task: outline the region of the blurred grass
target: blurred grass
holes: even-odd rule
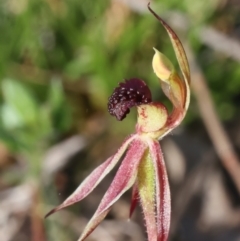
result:
[[[41,169],[41,160],[49,147],[63,139],[76,133],[86,133],[91,127],[92,118],[103,120],[109,131],[115,137],[121,139],[133,130],[136,116],[134,110],[124,122],[119,123],[107,114],[107,101],[117,83],[126,78],[137,77],[144,79],[151,88],[155,99],[164,101],[163,94],[159,91],[158,82],[152,71],[151,64],[153,53],[152,47],[155,46],[174,60],[174,56],[167,35],[156,20],[149,14],[142,14],[134,12],[119,1],[67,0],[56,1],[52,0],[9,0],[0,2],[0,140],[8,147],[10,152],[23,155],[26,159],[29,167],[23,175],[19,177],[19,183],[30,176],[38,180]],[[227,58],[203,45],[196,36],[196,29],[204,25],[211,25],[230,35],[238,34],[239,17],[236,9],[226,1],[217,0],[211,1],[197,1],[193,4],[191,0],[180,1],[176,0],[164,1],[154,1],[153,5],[157,13],[165,15],[168,11],[180,11],[191,19],[189,34],[189,38],[199,62],[205,74],[220,116],[224,120],[228,121],[238,117],[240,97],[239,93],[240,83],[240,76],[239,63]],[[192,107],[189,112],[186,123],[189,124],[199,120],[198,112]],[[95,129],[90,132],[93,139]]]

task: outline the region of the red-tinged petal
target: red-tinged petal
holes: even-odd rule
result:
[[[94,190],[94,189],[108,173],[112,170],[126,150],[129,144],[136,137],[133,135],[126,139],[123,144],[118,150],[116,154],[109,158],[103,163],[94,170],[80,185],[63,203],[46,214],[45,218],[54,213],[64,208],[82,200],[84,198],[90,193]]]
[[[129,219],[131,218],[134,211],[136,207],[138,201],[138,197],[139,197],[137,184],[135,183],[132,190],[131,204],[130,209],[129,215]]]
[[[155,173],[153,164],[151,156],[148,149],[148,151],[144,156],[139,166],[139,169],[137,178],[138,188],[139,192],[140,202],[142,206],[144,216],[147,230],[148,238],[149,241],[157,241],[158,235],[157,228],[156,211],[155,186]]]
[[[139,139],[134,139],[131,144],[122,163],[117,172],[109,188],[105,194],[99,206],[94,215],[87,225],[78,241],[82,241],[95,229],[97,225],[101,222],[108,212],[110,208],[134,183],[136,179],[138,168],[139,163],[143,156],[145,151],[148,147],[145,142]]]
[[[156,175],[156,201],[157,217],[158,237],[157,241],[166,241],[168,237],[170,225],[171,211],[171,201],[170,192],[167,173],[162,152],[159,144],[158,141],[149,141],[149,145],[150,151],[154,165]]]

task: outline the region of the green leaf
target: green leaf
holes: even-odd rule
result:
[[[64,95],[63,88],[61,82],[61,80],[55,77],[51,82],[51,84],[49,92],[49,103],[51,107],[52,111],[57,110],[62,107],[62,105],[64,102]]]
[[[3,114],[8,116],[8,118],[10,118],[12,122],[13,123],[18,121],[18,122],[26,124],[36,124],[38,118],[37,105],[35,101],[34,97],[28,89],[19,82],[15,80],[11,79],[4,79],[2,82],[2,89],[3,95],[5,102],[8,107],[7,112],[3,110]],[[6,116],[2,117],[5,118],[5,122],[7,121]],[[11,119],[11,118],[16,118],[16,120]],[[11,115],[9,114],[11,111]],[[17,115],[14,117],[12,116]]]
[[[61,80],[56,77],[52,79],[47,103],[47,109],[43,110],[47,113],[46,111],[48,110],[49,114],[46,116],[45,120],[47,120],[47,117],[51,116],[51,121],[52,131],[60,132],[65,130],[68,129],[70,124],[71,120],[70,108],[65,95]],[[45,123],[49,126],[50,126],[50,123]]]
[[[23,124],[22,120],[19,117],[18,113],[10,106],[6,104],[4,104],[1,109],[1,117],[4,128],[9,129],[13,129],[22,126]]]

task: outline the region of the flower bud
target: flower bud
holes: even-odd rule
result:
[[[157,50],[158,49],[153,48],[155,52],[152,63],[153,69],[158,78],[165,82],[167,82],[174,70],[174,68],[171,62],[167,57]]]

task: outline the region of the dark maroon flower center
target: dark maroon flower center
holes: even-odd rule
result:
[[[148,87],[144,81],[136,78],[133,78],[129,80],[125,80],[125,82],[121,82],[118,87],[114,89],[113,93],[110,97],[108,103],[108,109],[109,113],[117,118],[117,120],[123,120],[130,111],[130,107],[137,106],[143,104],[149,103],[153,100],[152,99],[151,93]]]

